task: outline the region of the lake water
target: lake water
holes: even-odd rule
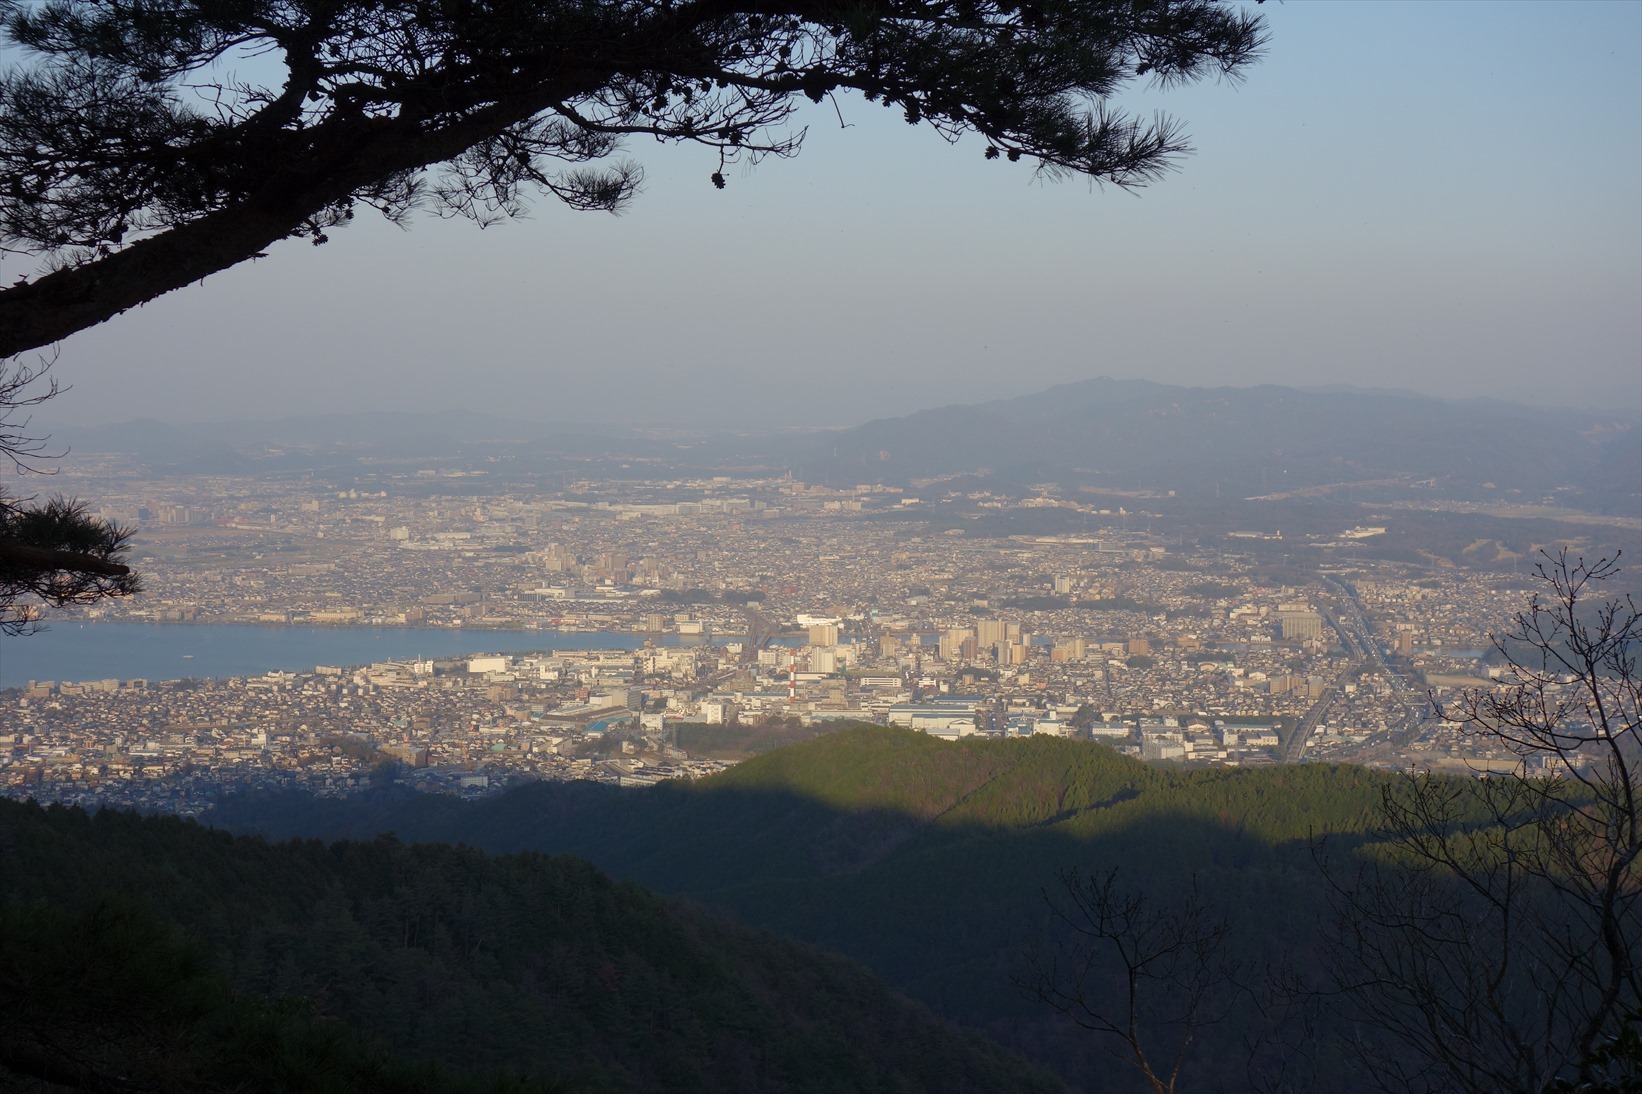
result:
[[[389,659],[453,657],[473,653],[518,653],[556,649],[634,649],[644,644],[646,636],[628,633],[565,633],[536,631],[423,628],[387,628],[58,622],[35,634],[22,637],[0,637],[0,689],[21,686],[32,680],[79,681],[111,678],[156,680],[260,675],[270,671],[310,671],[317,665],[356,666]],[[665,637],[661,644],[678,644],[677,637]]]

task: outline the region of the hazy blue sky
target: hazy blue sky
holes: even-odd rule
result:
[[[540,419],[848,424],[940,404],[978,401],[1102,374],[1196,385],[1348,383],[1642,410],[1642,3],[1357,3],[1296,1],[1263,7],[1273,36],[1269,55],[1241,86],[1211,85],[1120,100],[1133,109],[1163,108],[1185,120],[1198,151],[1170,179],[1134,195],[1081,182],[1036,182],[1027,165],[984,161],[980,141],[951,146],[874,105],[842,99],[843,131],[829,105],[807,111],[808,145],[796,160],[766,163],[715,191],[710,150],[631,145],[648,172],[645,191],[624,215],[573,213],[544,199],[529,218],[485,230],[423,216],[407,231],[363,220],[318,249],[300,241],[64,342],[57,374],[75,388],[36,419],[46,425],[151,416],[175,422],[325,411],[462,407]]]

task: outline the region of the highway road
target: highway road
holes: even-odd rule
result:
[[[1310,738],[1341,694],[1341,688],[1348,677],[1366,667],[1383,676],[1392,690],[1387,716],[1387,730],[1376,740],[1398,746],[1406,745],[1416,737],[1431,713],[1430,699],[1423,689],[1411,683],[1388,663],[1383,650],[1373,634],[1354,589],[1322,574],[1320,579],[1332,596],[1338,611],[1323,613],[1343,645],[1353,656],[1354,662],[1332,680],[1298,725],[1283,749],[1283,762],[1296,763],[1301,761]]]

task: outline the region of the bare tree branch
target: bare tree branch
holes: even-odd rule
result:
[[[1116,870],[1087,873],[1075,868],[1061,871],[1057,888],[1042,893],[1052,924],[1051,938],[1028,950],[1029,972],[1014,982],[1029,995],[1045,1003],[1082,1028],[1115,1038],[1128,1060],[1157,1094],[1173,1093],[1200,1031],[1225,1019],[1241,990],[1225,953],[1229,924],[1199,894],[1195,884],[1180,898],[1154,904],[1142,893],[1120,887]]]
[[[1546,556],[1536,571],[1543,589],[1496,644],[1508,666],[1499,686],[1471,691],[1442,713],[1471,732],[1505,744],[1523,760],[1515,774],[1466,781],[1412,772],[1387,787],[1381,809],[1381,856],[1345,880],[1331,874],[1339,916],[1332,948],[1336,980],[1361,1021],[1385,1036],[1363,1054],[1388,1089],[1541,1092],[1560,1077],[1577,1084],[1590,1081],[1602,1045],[1613,1040],[1642,1003],[1637,950],[1642,941],[1642,822],[1638,810],[1642,678],[1637,671],[1642,629],[1631,597],[1598,600],[1599,586],[1619,575],[1616,557],[1585,561],[1566,552]]]

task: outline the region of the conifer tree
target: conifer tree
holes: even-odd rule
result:
[[[138,592],[139,580],[123,562],[131,532],[115,523],[94,518],[79,503],[55,496],[43,502],[13,497],[0,484],[0,635],[17,635],[32,629],[43,606],[60,607]],[[42,470],[41,461],[49,459],[42,442],[28,435],[24,410],[54,396],[58,390],[46,374],[50,362],[33,367],[14,361],[0,361],[0,471],[32,472]]]
[[[420,206],[485,222],[520,213],[532,192],[549,194],[575,209],[616,211],[637,193],[643,171],[619,152],[629,136],[701,145],[715,153],[710,182],[722,190],[730,164],[797,153],[804,132],[789,125],[801,103],[854,92],[952,140],[976,134],[987,160],[1025,161],[1047,175],[1084,175],[1126,188],[1156,180],[1190,147],[1173,118],[1134,119],[1111,106],[1111,96],[1135,79],[1163,85],[1242,74],[1264,49],[1261,19],[1213,0],[515,0],[0,0],[0,50],[21,60],[0,73],[0,249],[40,264],[0,292],[1,377],[30,374],[18,357],[299,237],[318,245],[365,206],[399,222]],[[71,603],[135,590],[118,557],[126,537],[70,504],[35,506],[0,497],[0,626],[14,631],[30,625],[17,602]],[[0,382],[0,417],[18,405]]]
[[[579,210],[617,210],[636,194],[643,172],[619,152],[628,136],[703,145],[715,154],[710,183],[722,189],[729,164],[797,153],[804,133],[790,125],[801,103],[855,92],[951,139],[977,134],[985,158],[1023,161],[1050,175],[1084,175],[1127,188],[1156,180],[1189,148],[1180,124],[1169,118],[1136,119],[1113,107],[1112,96],[1136,79],[1162,85],[1243,74],[1266,41],[1260,18],[1214,0],[430,0],[292,2],[288,0],[0,0],[0,38],[24,59],[0,76],[0,245],[44,260],[48,273],[0,289],[0,357],[38,348],[300,236],[318,244],[365,206],[399,220],[421,205],[486,221],[520,212],[530,192],[544,192]]]

